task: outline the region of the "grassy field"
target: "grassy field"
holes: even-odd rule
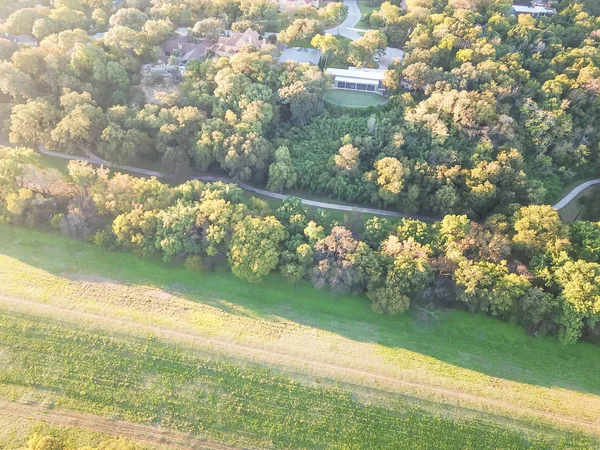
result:
[[[326,397],[320,386],[337,386],[343,393],[331,408],[345,408],[358,418],[364,406],[382,408],[396,426],[408,413],[443,423],[440,433],[457,438],[453,430],[461,424],[472,430],[472,419],[490,421],[504,428],[499,435],[516,440],[513,429],[533,438],[545,434],[550,439],[561,439],[569,429],[596,436],[600,425],[600,348],[582,343],[564,347],[552,338],[527,336],[522,329],[488,318],[455,311],[440,312],[435,323],[421,323],[408,314],[392,317],[372,313],[367,299],[318,291],[304,283],[292,287],[274,275],[261,285],[250,285],[222,271],[205,275],[111,251],[48,234],[0,226],[0,307],[14,315],[22,314],[21,330],[37,329],[32,335],[17,331],[0,339],[4,346],[0,358],[20,351],[17,361],[28,361],[28,349],[48,342],[61,349],[74,346],[67,354],[96,355],[76,345],[124,347],[126,354],[136,355],[141,345],[155,345],[151,352],[164,353],[177,363],[156,364],[157,378],[170,376],[168,368],[205,364],[198,356],[235,367],[251,364],[250,373],[263,373],[270,380],[297,381],[300,398],[290,397],[291,405],[300,405],[304,396]],[[164,417],[148,408],[137,418],[127,404],[108,405],[108,398],[75,381],[68,396],[62,389],[80,372],[61,359],[61,351],[44,347],[39,353],[51,355],[39,368],[24,365],[4,381],[4,393],[16,400],[24,396],[51,396],[57,405],[144,421],[154,414]],[[108,368],[133,373],[146,363],[136,358],[112,358]],[[209,424],[196,429],[202,435],[238,439],[233,426],[224,431]],[[248,431],[270,439],[291,439],[273,423],[271,429],[258,428]],[[355,434],[345,431],[343,423],[331,422],[326,426],[335,432],[330,442]],[[179,420],[167,411],[164,416],[179,429],[185,429],[188,418]],[[196,387],[205,385],[174,374],[172,380]],[[177,384],[170,384],[164,399],[186,390]],[[89,335],[73,327],[74,323],[100,329]],[[130,337],[150,334],[170,345]],[[86,372],[85,380],[104,381],[98,372]],[[139,379],[134,377],[128,387],[139,391]],[[56,320],[70,324],[62,327],[52,325]],[[53,332],[66,338],[53,342]],[[153,387],[154,374],[144,378]],[[280,375],[253,365],[275,369]],[[526,444],[511,441],[517,449]],[[544,424],[552,424],[552,428],[537,429]],[[115,339],[103,335],[109,329]],[[107,374],[108,385],[116,381]],[[29,315],[46,317],[43,322]],[[393,432],[389,439],[401,439]]]
[[[348,448],[359,445],[363,448],[420,448],[443,449],[472,448],[547,448],[561,443],[541,440],[528,442],[518,433],[472,421],[455,421],[433,417],[399,401],[391,401],[384,406],[368,405],[354,400],[351,392],[336,388],[317,388],[304,385],[265,369],[213,360],[175,346],[166,345],[151,338],[142,339],[81,329],[72,325],[26,315],[0,313],[0,348],[9,355],[11,365],[0,372],[0,392],[7,396],[21,396],[20,388],[36,387],[40,401],[51,402],[53,407],[90,412],[141,423],[149,423],[237,445],[279,448]],[[36,395],[28,392],[29,399]]]
[[[94,331],[34,316],[0,312],[0,348],[11,363],[0,372],[0,394],[15,399],[27,393],[30,402],[35,399],[55,407],[107,415],[132,422],[153,424],[237,445],[276,448],[421,448],[425,449],[556,448],[591,444],[580,439],[560,441],[541,439],[527,440],[519,433],[476,421],[455,421],[429,415],[405,403],[391,399],[385,405],[367,404],[354,400],[351,392],[337,388],[317,388],[304,385],[260,367],[241,366],[200,356],[197,352],[159,342],[152,338],[138,338]]]
[[[385,103],[385,99],[379,95],[374,93],[357,91],[349,91],[338,89],[329,89],[324,95],[325,100],[340,106],[353,107],[363,107],[379,105]]]

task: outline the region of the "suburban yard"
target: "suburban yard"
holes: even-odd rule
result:
[[[592,448],[600,432],[600,380],[600,348],[583,343],[564,347],[552,338],[527,336],[523,329],[491,319],[455,311],[439,311],[437,320],[427,323],[406,314],[393,317],[374,314],[365,298],[319,291],[304,283],[291,287],[276,275],[257,285],[248,284],[223,271],[201,274],[43,233],[0,225],[0,358],[8,362],[0,372],[0,398],[13,404],[19,402],[163,427],[234,445],[283,448],[292,447],[351,448],[359,441],[375,448],[425,448]]]
[[[354,91],[348,91],[340,89],[331,89],[324,94],[325,100],[337,105],[351,107],[363,107],[380,105],[385,103],[386,99],[380,96],[380,95],[368,92]]]

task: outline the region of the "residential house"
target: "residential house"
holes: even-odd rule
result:
[[[260,49],[262,45],[259,34],[250,28],[249,28],[243,33],[238,33],[240,32],[233,33],[229,36],[221,36],[216,44],[212,47],[212,51],[218,56],[223,56],[230,57],[239,52],[243,48],[249,45],[255,47],[256,49]]]
[[[180,64],[185,64],[192,60],[202,60],[206,58],[209,52],[214,45],[214,41],[205,39],[203,40],[195,40],[188,36],[179,35],[175,38],[164,42],[161,46],[162,54],[167,58],[174,56],[178,57]]]
[[[333,78],[333,88],[347,90],[355,91],[372,92],[382,96],[387,96],[387,90],[383,85],[386,69],[375,69],[350,67],[349,69],[342,69],[328,68],[325,72]]]

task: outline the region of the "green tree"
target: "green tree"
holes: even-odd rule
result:
[[[128,163],[134,160],[141,155],[151,153],[153,149],[153,142],[149,135],[141,130],[135,129],[124,130],[117,124],[110,124],[101,132],[98,148],[101,155],[111,161],[119,163]]]
[[[356,172],[358,169],[360,161],[359,157],[360,155],[360,150],[352,145],[348,144],[341,147],[338,152],[334,157],[335,170],[340,174],[346,174]]]
[[[5,28],[8,33],[17,35],[26,34],[31,34],[35,21],[41,18],[42,14],[33,8],[22,8],[11,14],[6,20]]]
[[[225,29],[225,24],[223,20],[213,17],[209,17],[196,22],[192,30],[194,34],[199,37],[215,40],[218,40],[219,36],[222,34]]]
[[[197,225],[198,205],[187,205],[179,202],[165,210],[158,211],[157,215],[158,219],[158,225],[156,235],[156,247],[163,252],[163,260],[169,261],[174,257],[180,255],[200,254],[202,249],[200,244],[202,236]]]
[[[111,27],[115,27],[120,26],[127,27],[133,30],[141,31],[142,27],[148,19],[147,15],[141,11],[135,8],[119,8],[110,18],[109,22]]]
[[[349,61],[356,66],[361,66],[365,64],[373,64],[373,59],[375,55],[384,52],[387,46],[387,39],[381,31],[375,30],[368,30],[360,39],[353,41],[350,45]]]
[[[594,325],[600,317],[600,264],[591,262],[579,261],[568,261],[556,271],[556,279],[562,290],[563,308],[560,337],[564,343],[574,343],[579,339],[585,324]]]
[[[286,232],[284,227],[275,217],[269,216],[264,218],[254,217],[246,217],[235,226],[228,257],[232,271],[235,275],[250,282],[259,282],[277,266],[281,252],[281,244],[286,237]]]
[[[322,75],[320,69],[311,65],[302,65],[288,64],[286,70],[282,76],[282,85],[277,93],[282,103],[290,106],[291,119],[294,125],[300,126],[304,126],[313,118],[321,114],[324,109],[324,104],[323,95],[327,85],[327,81]]]
[[[342,46],[340,40],[335,36],[327,34],[325,35],[317,34],[312,38],[311,43],[312,46],[318,49],[324,54],[325,58],[325,66],[327,66],[327,62],[330,56],[337,53],[342,50]]]
[[[58,123],[51,133],[51,147],[59,151],[65,151],[69,153],[75,153],[83,147],[88,147],[93,145],[97,142],[104,125],[104,114],[101,108],[97,107],[91,97],[88,93],[80,94],[72,93],[61,96],[61,104],[65,110],[66,114]]]
[[[295,41],[306,39],[311,39],[324,31],[324,27],[321,21],[311,19],[296,19],[289,27],[279,33],[278,38],[280,42],[288,43]]]
[[[16,99],[20,98],[27,99],[34,97],[36,93],[36,89],[31,76],[21,71],[8,61],[0,61],[0,73],[2,73],[2,77],[0,77],[0,92],[8,95]]]
[[[598,262],[600,259],[600,223],[598,222],[575,221],[568,225],[570,230],[571,240],[573,251],[576,257],[591,262]]]
[[[513,242],[530,256],[548,251],[553,252],[557,252],[567,249],[569,245],[569,238],[568,229],[562,222],[557,212],[547,205],[533,205],[522,208],[514,214],[514,229],[516,233],[513,238]]]
[[[284,188],[289,190],[295,186],[297,179],[297,174],[292,162],[291,156],[287,147],[282,146],[277,149],[274,154],[275,160],[269,167],[269,175],[267,189],[276,192],[282,192]]]
[[[453,276],[457,286],[457,299],[468,304],[471,311],[488,313],[505,317],[511,313],[521,298],[527,295],[531,286],[529,282],[525,277],[514,274],[509,274],[505,264],[496,264],[484,261],[474,262],[462,260]]]
[[[12,112],[10,120],[10,142],[14,144],[45,144],[49,142],[52,131],[60,118],[59,113],[56,108],[45,99],[29,101],[28,103],[13,106]]]
[[[155,254],[157,250],[156,245],[156,234],[159,223],[159,219],[155,211],[148,211],[141,209],[133,209],[130,212],[117,216],[112,223],[112,231],[116,238],[117,245],[124,249],[131,251],[135,254],[143,257],[147,257]]]
[[[404,187],[406,176],[410,173],[408,167],[395,157],[385,157],[375,162],[376,178],[376,182],[378,189],[378,197],[387,205],[397,203],[400,195]]]

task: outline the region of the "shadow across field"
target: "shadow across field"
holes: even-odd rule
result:
[[[564,347],[551,337],[532,338],[523,329],[491,318],[454,311],[440,313],[438,322],[424,325],[408,314],[394,316],[378,315],[371,310],[369,301],[364,296],[345,296],[317,290],[307,283],[291,286],[277,275],[272,275],[261,284],[249,284],[224,271],[200,275],[155,260],[142,260],[130,254],[107,251],[89,244],[71,240],[50,234],[4,226],[0,226],[0,254],[61,277],[74,273],[94,275],[127,284],[139,284],[175,294],[183,298],[215,307],[229,314],[272,322],[289,321],[348,338],[354,341],[377,344],[383,356],[394,362],[394,352],[400,349],[431,358],[432,369],[466,369],[473,372],[458,372],[460,376],[488,376],[538,386],[563,389],[596,395],[600,395],[600,348],[584,343]],[[0,283],[9,282],[0,270]]]

